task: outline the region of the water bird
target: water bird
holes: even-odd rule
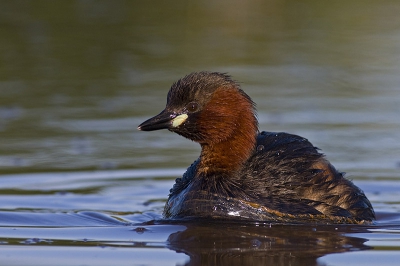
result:
[[[363,192],[340,172],[305,138],[290,133],[259,131],[255,105],[251,99],[230,76],[224,73],[203,71],[192,73],[174,82],[168,93],[166,107],[162,112],[139,125],[138,130],[145,131],[167,129],[200,144],[201,148],[200,156],[173,185],[164,209],[164,217],[168,219],[203,219],[236,220],[285,223],[363,224],[372,222],[376,219],[373,207]]]

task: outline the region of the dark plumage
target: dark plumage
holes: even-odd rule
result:
[[[219,73],[201,72],[191,74],[173,84],[168,94],[166,109],[158,115],[141,124],[138,129],[146,131],[166,128],[201,144],[202,150],[200,157],[190,166],[182,178],[178,178],[170,193],[164,212],[166,218],[181,219],[194,218],[241,219],[256,221],[281,222],[363,223],[375,220],[373,208],[363,192],[350,181],[344,178],[307,139],[295,135],[284,133],[258,132],[258,125],[253,102],[228,75]]]

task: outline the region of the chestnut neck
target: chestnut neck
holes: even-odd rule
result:
[[[221,142],[214,144],[201,144],[202,149],[200,157],[200,161],[198,169],[198,173],[206,176],[211,175],[229,175],[234,172],[240,169],[250,156],[254,150],[256,138],[256,132],[251,139],[243,138],[237,136],[233,136],[228,141]]]
[[[258,122],[256,118],[253,104],[249,98],[244,98],[242,94],[223,91],[214,94],[220,94],[214,99],[221,99],[222,94],[226,93],[230,94],[228,98],[222,97],[224,104],[230,108],[221,108],[222,104],[219,102],[210,104],[216,108],[210,107],[207,114],[200,120],[207,119],[209,123],[210,117],[217,117],[211,114],[217,110],[223,116],[217,116],[219,120],[214,122],[217,126],[208,128],[208,132],[209,140],[200,143],[202,148],[199,165],[197,171],[200,176],[230,176],[233,172],[238,171],[253,153],[256,145],[256,136],[258,132]]]

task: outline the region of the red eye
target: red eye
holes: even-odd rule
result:
[[[191,102],[187,105],[186,109],[190,112],[194,112],[198,110],[198,104],[195,102]]]

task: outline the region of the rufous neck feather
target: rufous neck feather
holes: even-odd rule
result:
[[[258,125],[253,104],[250,99],[237,92],[233,93],[231,91],[221,90],[216,92],[205,111],[200,121],[207,121],[206,129],[210,140],[201,143],[202,148],[198,172],[204,175],[217,174],[222,175],[231,173],[240,169],[253,152],[256,144],[256,135],[258,131]],[[211,120],[215,117],[215,121]]]

